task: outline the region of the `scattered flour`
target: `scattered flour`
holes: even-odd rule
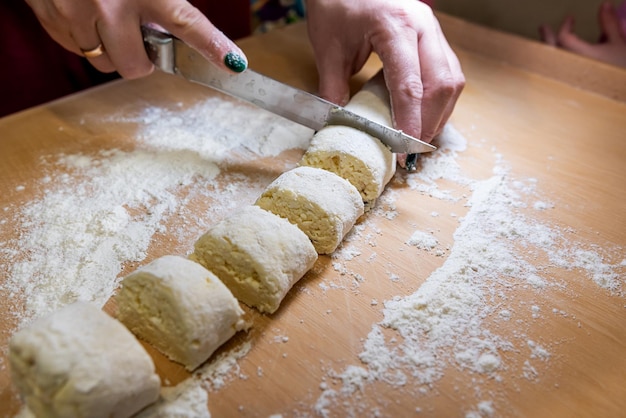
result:
[[[2,248],[4,259],[12,252],[17,261],[7,266],[10,275],[1,287],[12,298],[27,295],[25,316],[27,320],[50,312],[77,300],[87,300],[103,305],[113,293],[118,283],[117,277],[125,262],[139,262],[143,260],[153,235],[164,230],[163,221],[178,210],[181,204],[174,191],[177,186],[191,184],[194,179],[201,183],[211,182],[220,170],[213,164],[206,164],[195,156],[182,161],[152,152],[141,151],[127,152],[113,150],[100,152],[98,156],[66,155],[57,156],[56,167],[60,172],[67,170],[76,171],[82,180],[77,183],[66,174],[61,174],[52,180],[43,197],[24,206],[19,216],[18,227],[22,232],[18,240]]]
[[[438,244],[438,240],[430,233],[422,231],[416,230],[406,242],[409,246],[414,246],[420,249],[425,250],[431,250],[435,248]]]
[[[137,124],[139,143],[136,150],[105,150],[95,155],[51,155],[42,161],[42,196],[23,206],[14,219],[3,218],[0,225],[14,227],[21,233],[14,241],[0,243],[2,260],[12,260],[0,266],[6,273],[0,292],[4,300],[25,299],[25,312],[18,303],[14,310],[19,326],[75,300],[89,300],[103,305],[112,296],[125,263],[142,263],[155,233],[176,236],[181,248],[190,248],[193,241],[213,221],[229,211],[230,196],[255,198],[271,179],[254,181],[236,176],[220,181],[221,167],[242,151],[263,157],[273,157],[290,148],[306,148],[311,132],[259,111],[234,104],[215,97],[188,109],[149,108],[140,115],[116,117],[107,122]],[[568,232],[525,217],[527,210],[546,211],[554,206],[539,199],[529,209],[524,203],[537,186],[535,179],[513,180],[501,159],[488,179],[477,181],[464,176],[457,161],[458,153],[466,149],[466,139],[449,125],[440,139],[440,152],[420,159],[417,172],[405,176],[408,187],[438,200],[457,202],[465,199],[469,210],[460,222],[443,265],[431,274],[415,293],[382,301],[372,299],[370,305],[382,309],[383,320],[372,325],[358,357],[340,371],[330,371],[321,383],[313,411],[321,416],[335,416],[338,405],[346,409],[346,416],[385,416],[384,411],[354,402],[374,381],[409,391],[417,398],[433,390],[450,367],[471,374],[477,399],[468,399],[466,418],[497,416],[499,398],[489,399],[480,389],[481,378],[502,381],[504,370],[533,382],[538,381],[555,348],[547,341],[533,342],[523,330],[511,336],[498,330],[497,321],[513,322],[520,313],[512,303],[516,287],[523,287],[532,295],[549,290],[565,291],[567,285],[550,276],[537,257],[561,269],[578,269],[610,294],[624,296],[626,259],[612,265],[600,249],[574,242]],[[162,400],[146,416],[211,416],[206,410],[207,392],[219,390],[235,376],[244,379],[237,362],[251,350],[250,342],[244,342],[207,363],[190,379],[173,388],[163,390]],[[361,255],[356,242],[375,248],[381,231],[372,220],[356,226],[332,259],[332,266],[352,284],[320,283],[322,289],[354,290],[365,278],[350,271],[350,263]],[[417,230],[405,238],[409,251],[432,250],[439,245],[433,234]],[[398,214],[392,189],[381,196],[370,216],[393,220]],[[221,203],[208,208],[205,219],[198,219],[186,204],[210,196]],[[441,179],[472,192],[470,197],[439,187]],[[532,319],[541,320],[540,309],[529,299],[521,305],[531,309]],[[166,230],[169,219],[183,220],[180,229]],[[570,315],[555,308],[552,313],[566,319]],[[289,338],[276,335],[276,342],[287,343]],[[375,252],[366,262],[377,262]],[[393,281],[399,275],[387,272]]]
[[[535,191],[536,183],[534,179],[523,181],[511,179],[502,161],[494,168],[492,177],[480,182],[463,177],[455,160],[457,151],[464,149],[462,136],[449,126],[441,137],[440,154],[420,159],[422,166],[406,181],[412,188],[442,200],[458,200],[451,191],[439,190],[435,180],[445,179],[471,189],[472,193],[467,201],[468,213],[460,220],[449,255],[442,266],[431,274],[415,293],[407,296],[398,296],[384,302],[383,320],[373,326],[364,343],[358,365],[349,365],[341,372],[331,371],[328,377],[340,383],[340,389],[328,386],[321,394],[315,406],[316,413],[321,416],[333,416],[335,407],[344,407],[347,416],[379,416],[369,410],[348,406],[347,400],[355,397],[369,382],[382,382],[417,395],[429,392],[451,367],[473,374],[484,375],[496,381],[503,380],[501,371],[507,370],[530,381],[538,381],[540,373],[533,361],[547,362],[552,355],[547,348],[525,337],[525,331],[510,336],[489,325],[489,317],[509,321],[514,314],[512,307],[502,308],[507,301],[515,299],[515,288],[527,285],[537,293],[547,288],[559,290],[566,286],[544,272],[544,268],[538,261],[538,253],[564,269],[579,268],[596,283],[614,294],[623,295],[624,281],[621,266],[607,263],[599,252],[583,248],[583,244],[573,242],[566,232],[525,217],[524,197]],[[431,249],[438,244],[431,234],[416,229],[405,243],[420,249]],[[496,414],[497,404],[494,400],[479,399],[478,406],[467,412],[466,417],[488,417]],[[519,356],[501,355],[520,351],[525,344],[530,351],[527,358],[520,361]],[[478,385],[479,379],[468,377],[469,384]],[[534,210],[545,210],[549,205],[535,205]],[[539,308],[533,310],[532,316],[539,318]],[[477,396],[481,396],[480,386],[475,386]]]
[[[206,390],[202,386],[202,382],[195,378],[190,378],[173,387],[163,387],[161,390],[161,396],[157,402],[136,415],[136,418],[210,418],[211,415],[208,409],[208,395]]]
[[[238,360],[244,357],[250,351],[251,347],[250,341],[245,341],[229,351],[223,352],[219,354],[195,372],[195,376],[202,381],[204,386],[209,390],[218,390],[222,387],[235,376],[245,379],[247,377],[241,374]]]
[[[23,206],[9,223],[21,233],[14,241],[0,243],[0,254],[5,263],[1,267],[7,274],[0,287],[0,293],[7,300],[25,300],[24,310],[18,303],[12,311],[21,325],[77,300],[89,300],[101,306],[112,296],[125,263],[142,263],[154,234],[161,233],[177,237],[181,243],[181,251],[187,251],[197,237],[217,218],[233,207],[228,202],[241,202],[242,195],[253,199],[273,178],[254,181],[242,176],[218,181],[220,166],[233,158],[233,152],[244,150],[258,157],[273,157],[290,148],[306,148],[313,131],[256,108],[249,108],[215,96],[186,109],[167,109],[151,106],[136,116],[120,115],[109,118],[108,124],[136,124],[139,143],[136,150],[124,151],[118,149],[102,150],[96,155],[75,154],[47,156],[41,163],[41,172],[48,172],[39,183],[43,188],[43,195]],[[199,218],[186,204],[209,197],[221,203],[208,209],[207,217]],[[166,222],[174,217],[183,224],[179,229],[166,230]]]
[[[273,179],[272,173],[252,179],[240,174],[221,173],[221,166],[234,160],[236,153],[245,154],[243,161],[250,158],[274,157],[289,149],[307,147],[312,131],[261,110],[233,104],[230,99],[211,98],[186,109],[148,108],[138,115],[119,114],[103,121],[95,114],[91,123],[101,125],[102,132],[115,125],[126,124],[136,127],[136,148],[132,150],[107,149],[90,156],[82,153],[51,155],[42,158],[40,166],[42,176],[36,185],[41,191],[40,195],[18,208],[2,207],[0,227],[19,231],[14,240],[0,242],[1,271],[0,296],[10,307],[17,328],[24,326],[34,319],[78,300],[93,301],[102,307],[114,293],[125,265],[135,266],[144,263],[149,246],[155,234],[163,234],[176,241],[182,255],[191,250],[194,240],[213,223],[248,198],[251,203]],[[243,343],[230,351],[222,353],[196,372],[196,378],[163,390],[161,401],[142,417],[208,417],[206,390],[219,389],[239,372],[237,361],[249,351],[250,343]],[[190,205],[208,200],[220,203],[209,205],[204,216],[198,216],[198,210]],[[6,355],[8,341],[13,331],[0,335],[1,351]],[[22,408],[19,416],[30,417],[28,408]],[[7,369],[0,356],[0,368]]]

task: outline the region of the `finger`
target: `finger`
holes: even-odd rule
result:
[[[349,80],[351,75],[351,70],[345,60],[345,54],[341,52],[340,47],[327,49],[317,60],[317,65],[319,76],[319,95],[323,98],[329,101],[343,106],[348,103],[350,96]]]
[[[606,2],[601,5],[599,15],[600,26],[609,43],[624,42],[624,37],[621,28],[621,24],[614,7],[611,3]]]
[[[54,41],[61,45],[65,49],[74,53],[78,55],[82,55],[80,48],[74,39],[72,35],[69,30],[69,25],[64,26],[65,30],[58,29],[57,25],[49,25],[47,21],[40,20],[41,25]]]
[[[59,14],[57,9],[46,2],[37,0],[25,0],[32,10],[40,23],[47,33],[52,37],[54,41],[58,43],[66,49],[80,55],[80,50],[72,38],[69,26],[64,18]]]
[[[401,154],[396,154],[396,160],[399,166],[403,168],[406,168],[407,154],[403,153]]]
[[[145,76],[151,73],[154,68],[152,62],[148,59],[143,42],[143,37],[141,31],[141,23],[137,14],[131,13],[124,13],[117,16],[111,16],[97,22],[97,26],[101,41],[106,49],[106,56],[112,67],[116,69],[121,76],[127,79],[133,79]],[[94,59],[90,62],[97,68],[102,71],[106,63]]]
[[[243,51],[208,20],[200,11],[185,0],[170,1],[166,0],[151,2],[151,15],[148,16],[151,21],[160,25],[198,51],[207,59],[223,69],[235,72],[244,71],[248,65],[247,59]]]
[[[574,19],[570,16],[565,19],[560,28],[557,35],[557,42],[559,46],[572,52],[587,56],[591,56],[594,54],[593,45],[579,38],[574,32]]]
[[[416,32],[410,28],[402,30],[387,28],[371,38],[373,49],[381,58],[386,84],[390,94],[393,121],[395,127],[417,138],[421,138],[422,132],[422,111],[424,87],[420,67],[420,59],[418,55],[418,45]]]
[[[114,68],[105,53],[104,47],[97,31],[96,23],[99,13],[97,6],[90,2],[79,2],[69,5],[37,1],[29,2],[45,30],[50,34],[53,39],[66,49],[80,55],[86,56],[99,70],[108,72],[113,71]]]
[[[554,32],[550,26],[546,25],[541,25],[539,28],[539,32],[541,40],[545,43],[552,46],[557,46],[557,41],[556,36]]]
[[[73,7],[61,7],[55,3],[38,0],[26,0],[42,26],[55,42],[59,44],[64,48],[78,55],[84,55],[82,50],[89,51],[96,50],[100,45],[99,37],[96,32],[95,23],[95,17],[97,12],[91,3],[87,2],[76,3]]]
[[[446,99],[447,102],[443,111],[438,127],[434,133],[433,137],[439,135],[453,112],[457,102],[465,86],[465,77],[460,62],[458,58],[448,43],[438,23],[437,22],[439,40],[441,48],[444,53],[450,69],[450,87],[452,90],[450,96]]]
[[[98,31],[95,13],[89,18],[74,20],[80,22],[80,24],[76,24],[71,27],[71,36],[75,45],[73,51],[80,55],[85,56],[95,68],[103,72],[111,72],[115,71],[115,67],[109,58],[106,46]]]

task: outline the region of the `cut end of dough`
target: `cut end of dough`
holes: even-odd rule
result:
[[[297,226],[282,218],[257,206],[248,206],[217,223],[195,243],[194,254],[189,258],[196,260],[219,277],[222,281],[240,301],[265,313],[274,313],[289,290],[313,265],[317,258],[317,253],[309,239]]]
[[[39,319],[15,334],[9,343],[9,359],[13,381],[24,399],[30,411],[40,417],[129,417],[158,399],[160,387],[160,381],[151,358],[131,333],[119,322],[94,305],[82,302],[78,302],[63,308],[44,318]]]
[[[376,201],[395,172],[396,162],[395,155],[377,139],[356,129],[344,126],[327,126],[316,133],[312,139],[311,144],[300,162],[300,166],[308,166],[328,170],[350,182],[359,192],[365,203]]]
[[[224,343],[245,326],[242,319],[243,311],[229,289],[212,273],[196,262],[177,256],[164,256],[128,275],[122,282],[122,287],[116,298],[118,309],[118,319],[122,322],[138,337],[148,342],[171,359],[184,365],[190,371],[195,369],[204,362]]]
[[[262,208],[286,219],[300,228],[310,239],[319,254],[329,254],[333,252],[358,219],[364,212],[364,207],[362,199],[357,189],[348,181],[329,171],[313,167],[301,166],[284,173],[266,188],[255,204]]]

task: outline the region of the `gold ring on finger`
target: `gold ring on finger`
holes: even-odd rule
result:
[[[87,58],[95,58],[101,56],[105,51],[104,47],[102,43],[99,44],[99,45],[92,49],[81,49],[82,54]]]

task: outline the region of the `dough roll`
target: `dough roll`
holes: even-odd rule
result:
[[[356,221],[364,212],[364,205],[360,194],[350,182],[329,171],[311,167],[302,166],[285,172],[269,185],[255,203],[260,207],[284,218],[296,225],[308,236],[319,254],[331,254],[354,225]]]
[[[314,135],[308,148],[299,164],[305,166],[321,168],[332,172],[349,181],[360,193],[364,202],[369,206],[373,205],[395,173],[396,165],[395,154],[388,149],[381,141],[359,130],[345,126],[328,126],[323,128]],[[355,94],[346,107],[353,112],[386,125],[392,126],[392,121],[388,93],[381,73],[369,81],[360,91]]]
[[[170,255],[159,258],[133,272],[123,279],[121,289],[116,298],[118,309],[118,319],[128,327],[135,335],[149,343],[171,359],[182,364],[191,372],[203,363],[224,343],[244,327],[243,311],[230,291],[215,275],[196,262],[177,256]]]
[[[151,358],[132,334],[119,322],[91,303],[77,302],[36,321],[15,334],[9,343],[9,359],[13,381],[23,397],[28,407],[37,417],[88,418],[128,417],[159,399],[160,381]]]
[[[190,257],[217,275],[240,301],[265,313],[272,313],[276,311],[284,297],[290,289],[313,265],[318,257],[315,249],[306,234],[287,220],[252,204],[245,207],[214,225],[211,229],[196,241],[193,253]]]

